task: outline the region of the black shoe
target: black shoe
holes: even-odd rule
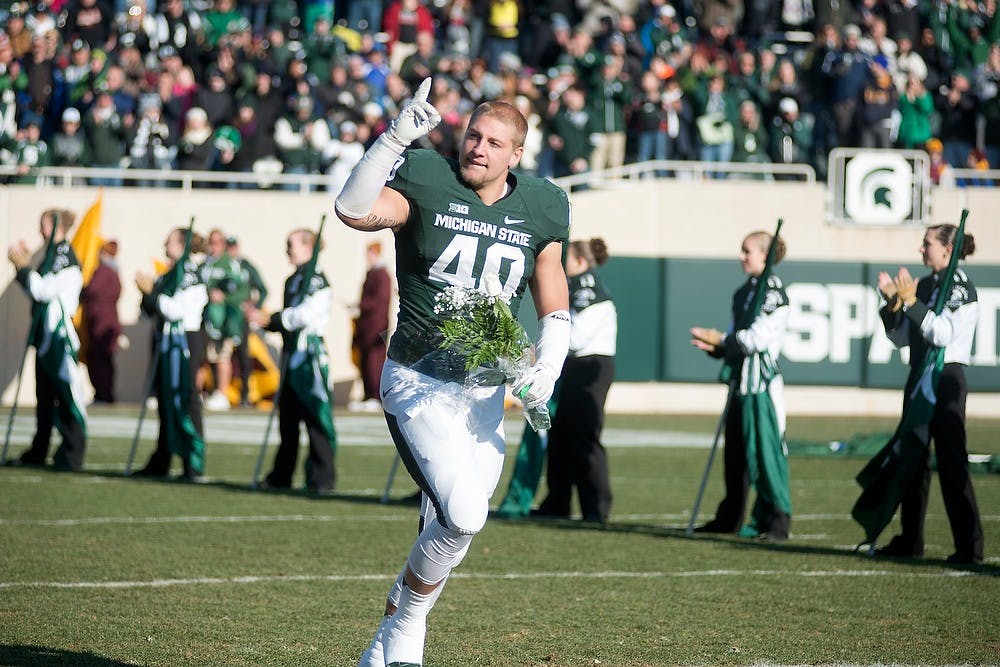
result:
[[[731,534],[738,531],[734,528],[726,526],[715,520],[713,520],[705,524],[694,528],[694,533],[719,534]]]
[[[308,496],[315,497],[330,497],[334,495],[334,488],[331,486],[315,486],[309,485],[306,490]]]
[[[964,553],[957,553],[957,552],[948,556],[945,560],[946,564],[957,565],[972,565],[981,564],[983,561],[983,557]]]
[[[902,558],[920,558],[924,556],[924,551],[922,547],[918,548],[908,541],[897,535],[891,539],[886,546],[876,549],[874,556],[879,557]]]
[[[290,489],[290,484],[282,485],[276,484],[266,478],[258,483],[257,488],[258,490],[267,491],[286,491]]]
[[[788,534],[782,531],[767,531],[759,535],[759,538],[765,541],[777,542],[788,541]]]
[[[207,479],[205,476],[191,472],[186,472],[176,476],[176,481],[183,483],[200,484],[206,483]]]
[[[165,470],[153,469],[147,466],[133,472],[132,476],[151,478],[164,478],[168,476],[169,472]]]
[[[44,456],[40,456],[31,450],[28,450],[21,454],[18,460],[20,465],[38,467],[44,466],[46,462]]]

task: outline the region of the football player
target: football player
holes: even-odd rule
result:
[[[389,596],[383,620],[360,665],[421,665],[426,618],[451,570],[459,564],[489,514],[489,500],[501,474],[504,457],[503,413],[505,392],[502,384],[463,389],[460,377],[449,372],[448,365],[420,363],[439,346],[439,315],[434,312],[435,296],[451,284],[478,290],[487,280],[500,282],[514,314],[529,284],[539,320],[535,365],[513,388],[528,409],[547,403],[568,349],[570,328],[566,279],[561,262],[562,246],[568,237],[569,207],[566,193],[546,180],[511,174],[522,156],[527,124],[522,114],[506,102],[485,102],[474,110],[460,146],[458,161],[447,160],[432,150],[408,150],[409,143],[429,133],[440,121],[440,114],[427,99],[432,80],[426,78],[394,121],[357,164],[336,201],[337,215],[350,227],[364,231],[394,230],[400,305],[397,329],[390,342],[380,388],[387,424],[401,458],[423,493],[422,529]],[[459,400],[474,402],[472,409],[457,409]]]

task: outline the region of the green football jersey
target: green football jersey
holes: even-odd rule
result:
[[[512,189],[508,195],[490,206],[483,203],[475,191],[461,181],[458,163],[429,150],[410,150],[405,153],[387,184],[407,198],[411,206],[410,217],[396,235],[396,268],[400,302],[397,334],[390,345],[389,357],[404,364],[415,360],[415,354],[432,350],[439,319],[434,312],[435,297],[448,285],[459,285],[472,289],[479,288],[486,277],[496,277],[510,299],[511,311],[516,314],[534,269],[536,258],[549,243],[567,241],[570,218],[568,197],[564,191],[547,180],[520,175],[508,177]]]

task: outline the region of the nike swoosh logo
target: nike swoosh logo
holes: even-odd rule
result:
[[[509,225],[518,224],[526,221],[523,219],[517,219],[511,218],[505,214],[504,221],[504,225]]]

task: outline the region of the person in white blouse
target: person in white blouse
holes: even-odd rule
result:
[[[208,301],[208,291],[199,274],[197,263],[184,254],[188,229],[176,228],[168,234],[164,247],[168,269],[157,278],[143,272],[136,273],[136,284],[143,295],[140,306],[142,313],[153,320],[153,345],[159,349],[156,388],[159,423],[157,446],[144,467],[134,474],[147,477],[164,477],[170,473],[171,452],[178,452],[184,469],[182,480],[198,481],[203,474],[204,448],[201,398],[195,387],[195,375],[204,357],[204,344],[201,337],[202,315]],[[174,331],[184,331],[184,336],[177,336],[176,357],[163,352],[164,338],[171,338]],[[190,246],[190,253],[204,252],[205,241],[200,235],[193,235]],[[186,372],[174,377],[173,369],[183,369],[184,355],[187,362]],[[182,422],[186,424],[185,417],[190,418],[188,430],[176,426]]]
[[[777,440],[783,443],[786,426],[786,416],[783,397],[783,379],[777,364],[786,330],[790,310],[788,297],[781,279],[773,273],[769,276],[759,314],[744,328],[737,329],[735,325],[752,305],[760,277],[764,271],[772,235],[764,231],[754,231],[743,239],[738,257],[742,268],[748,279],[734,294],[732,305],[732,320],[726,332],[696,327],[692,329],[692,344],[714,357],[739,360],[740,368],[738,378],[746,375],[746,358],[761,354],[769,371],[767,393],[773,405],[778,429]],[[735,395],[729,400],[725,423],[724,465],[725,496],[719,505],[713,519],[694,531],[708,533],[738,533],[743,536],[754,535],[769,540],[783,540],[789,537],[791,514],[764,496],[788,498],[787,474],[757,480],[758,497],[753,510],[753,519],[743,532],[750,481],[742,402]],[[779,236],[776,240],[775,265],[783,259],[787,251],[784,240]],[[747,382],[737,379],[734,393],[744,397],[750,390]],[[759,486],[763,483],[783,486],[764,494]],[[782,444],[781,457],[788,456]]]
[[[31,253],[23,240],[11,247],[8,257],[16,269],[16,278],[31,300],[32,324],[28,343],[36,348],[35,363],[36,395],[36,431],[30,447],[19,458],[21,465],[44,465],[48,456],[52,427],[56,426],[63,441],[54,455],[53,464],[56,469],[77,470],[82,469],[86,442],[86,412],[82,400],[82,378],[76,360],[79,342],[71,320],[78,307],[83,280],[79,262],[66,236],[74,221],[73,211],[49,208],[40,216],[39,229],[45,244],[43,258],[37,270],[30,267]]]
[[[569,352],[561,371],[557,393],[558,405],[549,434],[547,450],[547,496],[532,516],[556,518],[569,518],[572,491],[575,486],[583,520],[602,523],[607,521],[613,497],[611,490],[606,451],[600,440],[605,418],[605,401],[614,378],[617,331],[617,311],[610,294],[594,269],[608,261],[608,250],[603,238],[594,238],[587,241],[574,240],[569,244],[566,261],[566,273],[569,284],[571,326]]]
[[[937,298],[940,281],[951,260],[957,228],[949,223],[927,228],[920,250],[924,264],[932,272],[918,281],[902,266],[894,278],[884,271],[878,275],[878,289],[886,302],[880,312],[889,339],[899,347],[910,346],[910,370],[905,387],[904,402],[920,379],[925,350],[929,345],[944,349],[944,364],[937,389],[935,409],[929,427],[934,446],[943,499],[950,524],[955,551],[947,560],[952,563],[967,564],[983,560],[984,537],[968,464],[965,422],[967,390],[964,367],[969,364],[979,312],[976,290],[967,272],[961,266],[955,270],[953,285],[940,314],[936,314],[932,306]],[[924,523],[930,486],[929,449],[918,471],[904,492],[901,504],[901,533],[877,551],[877,555],[900,557],[922,557],[924,550]],[[961,260],[975,251],[974,237],[966,232],[960,251]]]
[[[309,448],[305,470],[307,491],[312,495],[323,496],[333,493],[336,481],[335,454],[336,436],[332,419],[332,395],[330,391],[328,361],[323,335],[329,321],[332,301],[332,289],[324,274],[315,266],[314,246],[321,242],[312,230],[296,229],[287,236],[286,255],[295,269],[284,285],[284,308],[273,313],[251,308],[246,312],[250,322],[269,331],[281,332],[285,359],[278,398],[280,444],[275,456],[272,470],[258,487],[265,490],[290,490],[298,456],[300,426],[304,425],[308,436]]]

